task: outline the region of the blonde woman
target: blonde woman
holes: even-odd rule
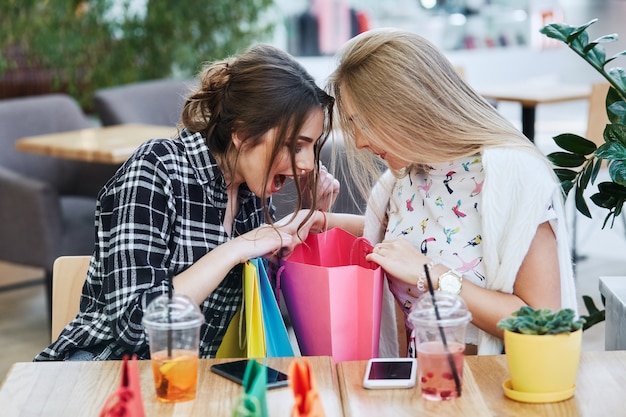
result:
[[[391,291],[404,312],[408,332],[412,329],[406,317],[416,299],[426,290],[424,265],[428,265],[435,289],[458,293],[466,302],[474,318],[467,335],[468,352],[475,351],[479,354],[502,353],[502,334],[496,323],[523,305],[556,309],[562,307],[577,308],[561,190],[550,164],[534,145],[465,82],[444,55],[429,42],[415,33],[387,28],[366,32],[350,40],[339,54],[338,66],[329,79],[328,89],[335,97],[340,124],[350,159],[351,171],[369,201],[364,223],[353,220],[343,225],[355,233],[362,233],[376,246],[369,259],[384,267]],[[328,226],[342,226],[341,219],[329,215]],[[388,170],[379,178],[380,159],[386,163]]]

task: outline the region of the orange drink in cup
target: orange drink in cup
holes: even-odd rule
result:
[[[195,399],[198,374],[199,331],[204,318],[192,300],[184,296],[161,296],[154,300],[148,307],[144,313],[143,323],[147,333],[149,342],[156,395],[158,400],[164,402],[173,402],[186,401]]]
[[[151,355],[151,360],[157,397],[160,401],[169,402],[185,401],[194,399],[196,394],[196,386],[198,370],[198,356],[197,352],[175,349],[169,357],[167,350],[156,352]]]

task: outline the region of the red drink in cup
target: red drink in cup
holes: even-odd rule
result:
[[[454,375],[450,365],[448,354],[445,349],[443,343],[434,341],[418,344],[417,353],[419,375],[422,396],[427,399],[437,401],[442,400],[446,400],[458,397]],[[465,345],[458,343],[448,343],[448,348],[458,375],[459,381],[462,387],[462,382],[464,359],[464,353]]]
[[[432,296],[429,292],[421,296],[415,304],[409,318],[414,327],[417,354],[419,378],[423,398],[435,401],[450,400],[461,396],[465,346],[465,332],[467,325],[471,320],[471,314],[462,298],[454,294],[436,291]]]

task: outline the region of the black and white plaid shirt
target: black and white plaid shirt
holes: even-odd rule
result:
[[[152,299],[166,292],[170,277],[182,272],[215,247],[230,240],[222,225],[227,204],[225,180],[202,135],[182,130],[178,138],[151,140],[142,145],[101,190],[96,210],[96,245],[81,298],[79,315],[65,328],[57,340],[37,356],[34,360],[62,360],[78,349],[94,353],[97,360],[120,359],[126,353],[136,353],[139,358],[149,358],[149,351],[142,323],[143,311]],[[237,265],[224,279],[218,287],[200,306],[206,322],[201,328],[200,357],[214,356],[229,323],[242,301],[242,265]],[[232,236],[248,232],[264,223],[263,202],[243,184],[239,191],[241,207],[234,220]]]

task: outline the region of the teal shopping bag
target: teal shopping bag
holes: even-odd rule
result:
[[[262,308],[264,330],[266,342],[266,357],[290,357],[294,356],[294,352],[289,337],[277,300],[269,280],[267,272],[268,262],[264,259],[260,258],[256,258],[249,261],[256,266],[258,274]]]

